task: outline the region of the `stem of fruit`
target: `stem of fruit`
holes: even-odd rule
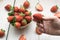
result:
[[[10,23],[7,31],[7,33],[6,40],[8,40],[8,38],[10,27]],[[14,0],[13,9],[12,11],[14,12],[14,8],[16,0]]]

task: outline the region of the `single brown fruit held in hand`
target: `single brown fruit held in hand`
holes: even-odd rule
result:
[[[25,8],[28,8],[30,5],[29,1],[25,1],[23,5]]]
[[[54,16],[58,16],[56,17],[60,18],[60,12],[56,12]]]
[[[56,12],[58,9],[57,5],[56,5],[52,6],[53,7],[49,10],[52,12]]]
[[[20,40],[26,40],[26,39],[25,35],[22,34],[19,39]]]
[[[35,7],[38,11],[43,11],[43,9],[42,5],[38,3]]]
[[[0,37],[3,37],[5,34],[5,30],[1,29],[0,30]]]
[[[41,33],[43,32],[41,32],[39,27],[36,27],[36,33],[39,35],[43,34]]]
[[[19,22],[15,22],[15,27],[18,29],[20,29],[21,25],[21,23]]]
[[[43,15],[38,13],[37,13],[33,15],[33,18],[37,20],[42,20]]]
[[[11,5],[9,4],[5,6],[5,9],[8,11],[12,10],[11,9]]]

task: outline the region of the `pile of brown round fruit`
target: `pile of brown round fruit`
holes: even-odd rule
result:
[[[15,7],[11,7],[11,5],[8,4],[8,5],[5,6],[5,8],[7,11],[10,11],[8,14],[8,18],[7,19],[8,19],[8,22],[10,22],[10,24],[11,24],[16,27],[17,29],[23,28],[23,26],[25,26],[28,24],[32,21],[31,12],[29,11],[23,6],[19,8],[15,6]],[[11,12],[10,10],[12,10]],[[13,11],[14,10],[14,11]]]

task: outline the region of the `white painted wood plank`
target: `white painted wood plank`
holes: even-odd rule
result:
[[[5,40],[7,39],[5,39],[6,37],[6,36],[8,28],[9,23],[8,23],[7,19],[8,13],[5,9],[5,7],[4,9],[5,5],[9,4],[13,5],[14,0],[1,0],[0,5],[0,30],[1,28],[6,30],[5,35],[2,39],[1,37],[0,40]]]

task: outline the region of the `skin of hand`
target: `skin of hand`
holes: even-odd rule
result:
[[[55,17],[43,17],[43,23],[38,23],[37,21],[37,26],[41,28],[41,29],[40,28],[40,33],[41,32],[43,31],[43,33],[44,33],[52,35],[60,35],[60,19],[59,18],[54,16]],[[44,31],[43,30],[41,30],[42,29],[44,29]]]

